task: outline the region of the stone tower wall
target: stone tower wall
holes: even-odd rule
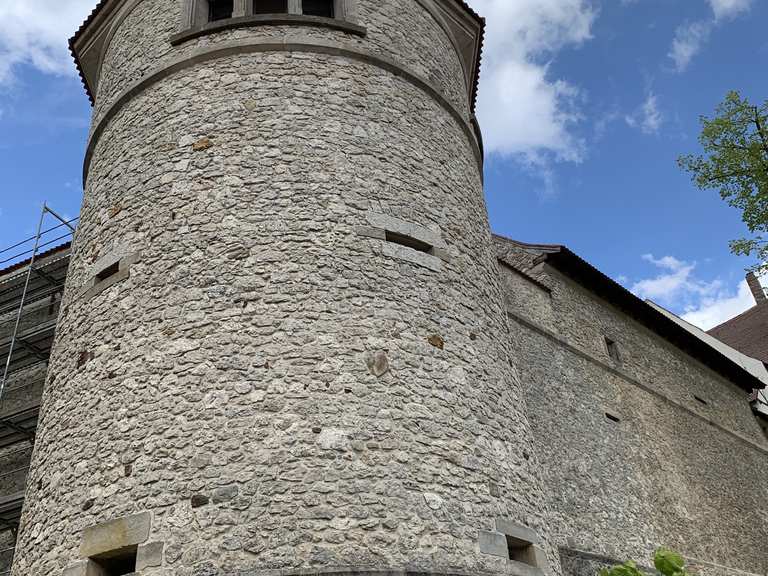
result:
[[[214,576],[260,574],[271,570],[410,569],[440,572],[503,572],[509,569],[504,553],[487,545],[500,521],[529,526],[547,541],[520,387],[509,364],[502,300],[484,203],[477,143],[469,127],[468,91],[447,37],[417,0],[359,1],[357,22],[368,29],[367,37],[316,28],[265,26],[211,34],[171,48],[167,36],[178,29],[178,0],[143,0],[121,20],[106,51],[95,109],[85,197],[46,388],[13,576],[77,575],[84,570],[90,527],[135,514],[130,529],[141,533],[142,575]],[[429,254],[385,240],[384,229],[408,235],[432,246]],[[229,47],[211,55],[210,46],[227,41]]]

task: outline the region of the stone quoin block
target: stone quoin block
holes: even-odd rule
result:
[[[138,514],[116,519],[99,525],[88,527],[83,531],[80,552],[81,557],[92,557],[141,544],[147,540],[150,532],[151,516],[149,512],[143,512]]]
[[[496,531],[503,534],[508,537],[512,538],[514,542],[518,543],[521,545],[526,544],[533,545],[538,544],[539,538],[536,532],[528,527],[505,518],[496,518]]]
[[[503,558],[508,558],[509,556],[508,546],[506,538],[504,534],[496,532],[481,530],[479,533],[479,548],[481,553],[496,556]]]

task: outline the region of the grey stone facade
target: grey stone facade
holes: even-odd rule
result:
[[[659,544],[679,548],[704,576],[767,573],[768,442],[751,414],[739,368],[728,369],[642,322],[568,273],[539,258],[553,248],[491,238],[482,194],[482,146],[472,113],[482,25],[459,0],[345,0],[336,21],[293,13],[274,17],[241,16],[211,25],[199,24],[200,0],[104,0],[71,43],[95,108],[85,164],[86,191],[63,299],[30,305],[24,330],[58,321],[51,363],[34,363],[16,372],[2,409],[13,412],[43,395],[41,421],[33,449],[0,448],[0,496],[27,492],[12,576],[140,576],[443,575],[590,576],[603,566],[633,558],[645,563]],[[11,560],[14,534],[0,531],[0,576]]]
[[[84,201],[57,332],[44,399],[13,574],[17,576],[80,575],[109,569],[111,551],[82,544],[92,529],[117,552],[136,550],[141,575],[200,576],[345,571],[537,574],[558,556],[548,544],[540,484],[528,456],[533,448],[519,385],[510,364],[501,292],[483,197],[479,150],[470,115],[472,91],[455,46],[434,10],[460,15],[464,9],[456,2],[357,1],[357,23],[368,31],[364,37],[317,25],[259,26],[216,32],[173,47],[168,37],[178,30],[180,0],[107,3],[85,34],[109,29],[97,84],[86,68],[96,98]],[[494,531],[499,518],[536,532],[538,554],[527,542],[516,561],[480,548],[479,532]],[[148,531],[141,539],[116,526],[139,513],[148,515]],[[393,227],[377,238],[358,233],[373,224]]]
[[[678,549],[705,574],[747,573],[764,574],[768,568],[765,540],[768,533],[768,501],[765,484],[768,477],[768,443],[749,407],[746,390],[713,371],[557,269],[535,260],[546,248],[520,245],[497,237],[513,352],[526,391],[525,398],[540,463],[554,538],[563,555],[563,570],[575,574],[594,574],[598,565],[632,558],[647,564],[655,548],[664,545]],[[606,336],[618,345],[619,360],[612,359],[605,346]]]

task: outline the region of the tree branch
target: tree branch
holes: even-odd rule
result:
[[[766,154],[767,159],[768,157],[768,137],[764,131],[760,117],[759,109],[757,107],[753,107],[755,126],[756,124],[757,131],[760,137],[763,149]]]

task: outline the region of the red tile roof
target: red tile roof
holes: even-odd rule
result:
[[[71,246],[71,242],[67,242],[43,252],[38,253],[36,257],[36,262],[40,260],[61,252],[68,250]],[[31,262],[31,257],[22,261],[13,264],[3,269],[0,269],[0,277],[4,276],[14,271],[22,268],[26,266]]]

